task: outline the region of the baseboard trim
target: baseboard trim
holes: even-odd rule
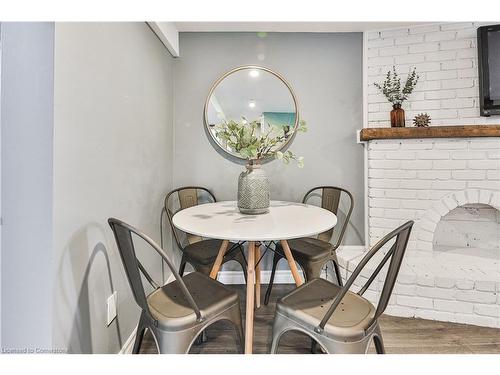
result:
[[[231,285],[234,284],[245,284],[245,280],[242,271],[227,271],[223,270],[218,273],[217,280],[225,284]],[[275,274],[274,283],[277,284],[294,284],[295,282],[290,270],[288,268],[283,270],[277,270]],[[351,246],[343,246],[339,247],[338,251],[364,251],[366,246],[357,246],[353,245]],[[271,270],[261,270],[261,284],[268,284],[270,279]],[[333,281],[332,276],[332,272],[327,272],[327,270],[323,269],[320,277]],[[299,273],[303,278],[303,272],[299,269]]]
[[[245,280],[242,271],[220,271],[218,274],[217,280],[224,284],[245,284]],[[274,283],[279,284],[293,284],[294,280],[290,270],[277,270],[275,274]],[[265,284],[269,283],[271,272],[270,270],[261,270],[261,283]],[[302,278],[302,271],[299,270],[299,272]]]

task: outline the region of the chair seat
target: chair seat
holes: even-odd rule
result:
[[[207,239],[187,245],[183,250],[183,254],[185,255],[188,260],[191,260],[198,264],[207,265],[213,264],[216,258],[222,243],[222,240],[212,239]],[[229,249],[234,246],[234,242],[229,244]]]
[[[173,331],[182,330],[197,325],[195,312],[191,307],[181,290],[177,281],[174,281],[151,293],[147,298],[148,303],[151,313],[163,329]],[[238,297],[237,293],[229,289],[221,283],[209,277],[198,272],[192,272],[182,278],[187,288],[190,292],[199,308],[203,317],[209,319],[214,316],[238,303]]]
[[[299,287],[279,300],[275,311],[283,315],[309,330],[314,330],[319,324],[332,304],[335,297],[340,291],[340,287],[323,279],[313,279],[313,280]],[[375,307],[366,299],[352,292],[348,292],[343,299],[325,326],[324,334],[332,339],[340,341],[357,341],[365,336],[365,332],[369,327],[372,322],[375,315]]]
[[[298,238],[300,239],[289,240],[288,243],[294,257],[295,258],[300,258],[308,261],[315,262],[320,261],[329,257],[333,250],[333,245],[327,242],[314,238]],[[277,250],[279,251],[283,251],[280,243],[278,243]]]

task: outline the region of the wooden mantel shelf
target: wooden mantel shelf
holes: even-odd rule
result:
[[[427,138],[456,138],[479,137],[500,137],[500,125],[464,125],[462,126],[440,126],[418,127],[384,128],[365,128],[360,131],[360,141],[367,141],[379,139],[404,139]]]

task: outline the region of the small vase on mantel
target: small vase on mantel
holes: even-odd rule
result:
[[[393,104],[393,109],[390,113],[391,123],[391,127],[405,127],[405,113],[403,109],[401,108],[401,104]]]
[[[238,184],[238,207],[241,213],[253,215],[258,214],[263,214],[268,212],[270,201],[270,187],[266,172],[261,167],[260,160],[250,160],[246,166],[246,170],[239,175]]]

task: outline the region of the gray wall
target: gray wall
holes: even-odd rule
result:
[[[119,351],[137,324],[139,310],[132,298],[131,293],[107,218],[112,216],[122,219],[143,230],[159,242],[158,220],[163,196],[172,188],[172,142],[173,94],[172,57],[145,23],[57,23],[55,41],[54,200],[54,256],[55,276],[53,309],[54,347],[68,348],[70,352],[99,353],[111,353]],[[140,247],[140,255],[146,267],[159,282],[162,277],[161,261],[150,249],[148,253]],[[118,292],[118,317],[108,328],[106,324],[106,301],[114,289]]]
[[[2,348],[7,349],[33,350],[51,348],[52,296],[52,265],[53,227],[52,218],[53,158],[53,77],[54,23],[2,23],[1,126],[2,136],[1,143],[2,199],[1,278],[1,299]]]
[[[255,33],[181,33],[180,40],[181,55],[174,63],[175,80],[174,89],[175,102],[174,137],[174,182],[176,186],[195,184],[205,185],[214,191],[219,200],[234,200],[236,196],[237,177],[242,167],[218,153],[209,141],[203,127],[203,108],[205,99],[213,81],[226,71],[234,67],[247,64],[256,64],[265,66],[282,73],[291,84],[297,94],[302,118],[308,122],[309,132],[298,134],[291,147],[294,152],[305,157],[305,169],[299,169],[293,165],[285,166],[276,160],[264,166],[271,179],[272,199],[299,200],[311,186],[326,184],[343,186],[351,191],[355,198],[355,208],[345,243],[349,245],[364,245],[364,214],[363,149],[355,141],[355,132],[362,127],[362,34],[269,33],[263,39]]]

